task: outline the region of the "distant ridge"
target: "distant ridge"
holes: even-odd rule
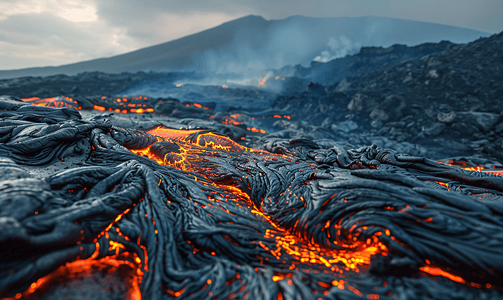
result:
[[[448,40],[455,43],[465,43],[490,34],[484,32],[446,25],[381,17],[356,17],[318,18],[295,16],[280,20],[266,20],[260,16],[249,15],[179,39],[108,58],[102,58],[54,67],[40,67],[0,71],[0,79],[28,76],[43,76],[59,74],[73,75],[87,71],[98,71],[111,73],[147,71],[194,70],[214,72],[240,72],[246,68],[279,68],[289,64],[294,65],[299,63],[308,64],[323,51],[331,51],[328,40],[344,37],[345,46],[355,50],[361,46],[389,46],[393,44],[417,45],[421,43]]]

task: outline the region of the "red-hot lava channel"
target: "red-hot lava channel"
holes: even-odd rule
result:
[[[251,212],[270,224],[275,229],[267,229],[263,237],[272,242],[273,246],[271,244],[265,245],[262,241],[258,241],[258,246],[271,253],[277,260],[286,261],[285,256],[290,264],[288,269],[298,271],[306,266],[319,270],[328,274],[332,274],[334,279],[330,283],[319,282],[320,287],[325,289],[332,286],[336,286],[340,289],[348,288],[359,296],[363,294],[344,281],[343,271],[360,272],[361,268],[366,268],[370,262],[371,256],[377,253],[387,256],[387,248],[376,237],[364,243],[356,243],[348,245],[334,239],[336,245],[346,248],[345,250],[335,250],[311,241],[306,240],[299,236],[291,233],[274,222],[267,216],[254,204],[249,195],[236,186],[225,183],[220,183],[210,180],[212,185],[225,192],[235,196],[230,200],[249,206]],[[181,170],[194,172],[198,174],[195,179],[199,176],[208,179],[209,174],[205,173],[205,168],[198,163],[202,160],[202,155],[213,155],[221,151],[236,152],[261,156],[266,160],[292,160],[288,156],[272,154],[268,152],[246,148],[225,137],[209,133],[198,134],[200,130],[191,131],[157,128],[147,132],[155,136],[161,137],[163,141],[181,143],[182,146],[174,152],[167,153],[162,157],[152,152],[152,147],[156,148],[156,144],[141,150],[131,150],[135,153],[155,160],[162,165],[167,165]],[[272,278],[274,282],[284,280],[292,286],[292,273],[277,273]],[[196,139],[188,140],[191,135],[197,135]],[[324,225],[327,229],[330,225],[330,220]],[[339,228],[337,224],[333,224],[333,228]],[[448,276],[447,271],[440,275]],[[215,198],[209,200],[218,202]]]
[[[346,244],[334,237],[332,241],[334,245],[345,248],[336,250],[303,238],[299,234],[295,234],[275,223],[254,204],[247,193],[241,190],[238,186],[218,183],[213,179],[212,184],[230,194],[236,195],[233,201],[247,203],[253,213],[269,222],[274,229],[266,231],[264,237],[275,241],[273,247],[269,247],[260,242],[259,246],[270,252],[279,260],[286,256],[291,263],[289,270],[297,270],[307,263],[312,267],[319,264],[319,269],[340,279],[327,283],[319,282],[321,287],[336,286],[340,289],[348,288],[358,296],[362,296],[361,292],[352,287],[342,279],[344,271],[359,273],[361,268],[366,269],[370,262],[372,256],[378,253],[386,257],[389,249],[377,239],[383,232],[378,232],[372,237],[363,242],[356,241],[350,244]],[[209,133],[198,134],[199,130],[187,131],[161,128],[157,128],[147,132],[155,136],[162,137],[162,141],[175,143],[180,146],[174,151],[167,152],[163,157],[158,155],[163,152],[153,153],[152,149],[156,144],[144,149],[130,151],[154,160],[163,165],[167,165],[182,170],[194,172],[206,179],[213,176],[218,177],[218,175],[205,173],[206,169],[200,162],[204,159],[203,155],[211,155],[221,151],[248,153],[261,156],[266,160],[293,160],[290,156],[272,154],[267,152],[246,148],[225,137]],[[429,260],[425,260],[425,264],[419,269],[425,273],[448,278],[453,281],[481,287],[481,284],[471,283],[438,267],[431,266]],[[291,284],[291,273],[279,274],[273,275],[273,281],[286,280]],[[328,220],[322,230],[331,226],[336,229],[340,229],[340,224],[331,224]],[[394,240],[387,228],[383,233]],[[189,139],[196,134],[197,139]],[[353,238],[350,233],[349,238]]]

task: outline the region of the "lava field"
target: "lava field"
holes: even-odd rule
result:
[[[418,299],[503,299],[503,166],[500,162],[503,114],[495,112],[501,104],[489,87],[478,92],[493,108],[482,105],[475,107],[471,98],[448,106],[446,98],[421,107],[411,95],[375,85],[370,76],[358,83],[351,78],[328,87],[310,82],[304,92],[277,95],[261,86],[302,82],[305,78],[284,78],[279,72],[256,82],[253,88],[180,84],[170,77],[169,92],[173,97],[126,95],[142,90],[142,85],[121,86],[130,90],[117,97],[118,77],[102,75],[114,83],[107,94],[89,95],[77,86],[69,96],[36,96],[44,81],[32,78],[3,81],[5,91],[14,85],[12,96],[0,96],[0,296],[4,299]],[[429,93],[472,98],[469,84],[463,93],[448,94],[433,85],[434,79],[455,76],[447,71],[420,72],[416,69],[438,67],[434,62],[477,46],[469,45],[443,47],[426,58],[392,64],[386,72],[387,84],[409,68],[428,77]],[[503,34],[473,43],[499,43]],[[38,82],[32,91],[23,87],[30,81]],[[55,93],[57,84],[49,85],[47,93]],[[156,77],[142,72],[137,78]],[[103,84],[96,93],[108,91]],[[85,73],[84,78],[101,75]],[[99,85],[94,81],[88,91]],[[400,84],[411,84],[412,78]]]
[[[101,99],[100,105],[77,101],[68,97],[23,100],[4,97],[0,101],[2,111],[0,153],[2,157],[1,208],[1,295],[15,299],[41,297],[57,282],[99,269],[123,278],[109,280],[125,282],[122,293],[128,299],[154,299],[169,298],[192,299],[212,298],[289,299],[396,299],[424,297],[434,299],[480,299],[501,297],[503,227],[501,202],[503,182],[496,165],[477,166],[458,160],[439,162],[374,146],[346,149],[337,145],[327,147],[305,138],[286,140],[260,137],[264,149],[249,148],[239,143],[245,141],[247,132],[261,134],[261,129],[239,127],[230,123],[188,118],[137,121],[121,116],[142,113],[154,115],[157,107],[202,116],[211,109],[196,103],[188,104],[145,97]],[[116,115],[97,114],[111,109]],[[239,116],[227,120],[238,123]],[[89,115],[84,119],[78,110]]]

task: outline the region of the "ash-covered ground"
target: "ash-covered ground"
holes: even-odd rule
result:
[[[358,54],[305,68],[299,66],[248,74],[147,73],[121,74],[85,73],[74,76],[26,77],[0,81],[0,140],[2,204],[0,211],[1,229],[0,296],[16,299],[102,298],[157,299],[242,299],[498,299],[502,297],[503,245],[502,191],[503,143],[503,33],[460,46],[446,42],[411,47],[363,48]],[[89,288],[99,282],[100,289]]]

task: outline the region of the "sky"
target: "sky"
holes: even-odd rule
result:
[[[294,15],[301,15],[315,17],[342,17],[381,16],[451,25],[493,33],[503,32],[503,0],[318,0],[177,0],[0,0],[0,70],[15,69],[42,66],[55,66],[103,57],[107,57],[166,42],[219,25],[237,18],[252,14],[262,16],[266,19],[282,19]]]

